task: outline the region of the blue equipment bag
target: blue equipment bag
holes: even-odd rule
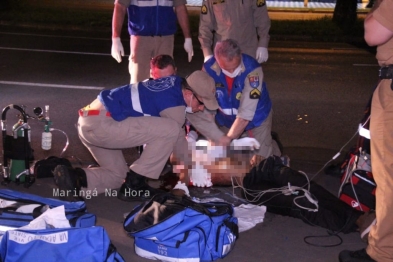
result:
[[[150,201],[135,208],[126,218],[124,222],[124,228],[130,236],[134,237],[134,241],[135,251],[137,255],[150,259],[165,261],[212,261],[226,256],[234,247],[235,241],[239,238],[238,231],[237,218],[233,216],[233,205],[223,202],[197,203],[185,196],[176,196],[169,193],[162,193],[154,196]]]
[[[32,220],[36,218],[44,212],[47,207],[52,208],[64,205],[66,218],[68,219],[72,227],[90,227],[95,225],[96,221],[96,215],[87,212],[85,202],[83,201],[72,202],[64,201],[52,198],[47,198],[36,195],[21,192],[7,189],[0,189],[0,200],[15,201],[18,203],[0,209],[0,225],[11,227],[21,227],[29,224]],[[29,205],[32,204],[38,204],[39,206],[31,213],[26,213],[16,212],[16,209],[24,205]]]
[[[7,262],[28,261],[52,262],[67,261],[95,261],[99,262],[106,261],[110,262],[115,261],[123,262],[124,260],[113,245],[110,240],[107,233],[103,227],[97,226],[84,228],[62,228],[39,230],[10,230],[6,232],[1,241],[0,249],[1,261]]]

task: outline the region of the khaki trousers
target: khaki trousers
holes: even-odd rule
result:
[[[106,115],[106,110],[101,110],[99,115],[89,116],[80,116],[78,122],[78,131],[80,139],[90,152],[100,167],[90,168],[84,168],[87,178],[88,190],[97,190],[98,193],[103,193],[107,189],[114,189],[119,188],[124,181],[126,174],[129,170],[125,161],[122,149],[134,147],[146,144],[142,154],[129,168],[135,172],[146,177],[154,179],[158,179],[161,172],[171,153],[178,138],[180,131],[179,125],[172,119],[157,117],[129,117],[123,121],[117,122],[111,117]]]
[[[130,44],[129,71],[131,77],[130,84],[140,82],[150,77],[150,61],[154,56],[165,54],[169,55],[173,57],[174,41],[174,35],[164,36],[139,36],[131,35]]]
[[[372,170],[375,181],[377,185],[376,190],[376,215],[377,223],[371,229],[368,240],[369,244],[367,248],[367,253],[375,260],[379,262],[393,261],[393,91],[390,87],[392,80],[382,80],[374,92],[371,107],[370,129],[371,139],[371,152]]]

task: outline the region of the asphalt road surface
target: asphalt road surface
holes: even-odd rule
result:
[[[273,130],[278,133],[286,154],[290,157],[292,167],[306,172],[333,192],[337,192],[339,179],[317,172],[342,148],[342,156],[352,146],[356,144],[356,131],[364,109],[377,82],[378,67],[374,55],[368,51],[346,44],[337,44],[298,42],[274,42],[270,44],[268,62],[262,65],[274,110]],[[48,151],[41,150],[41,134],[44,130],[44,123],[30,118],[28,122],[31,127],[31,143],[36,160],[53,155],[60,156],[68,139],[69,144],[64,154],[78,164],[84,166],[95,163],[89,153],[80,142],[75,127],[78,117],[77,110],[90,103],[102,89],[126,85],[129,81],[127,56],[118,64],[110,55],[111,41],[110,31],[90,32],[9,27],[0,25],[0,109],[10,104],[24,105],[28,114],[33,115],[33,107],[49,105],[53,131],[52,149]],[[323,229],[311,227],[298,220],[270,215],[262,225],[246,233],[238,242],[238,247],[224,261],[335,261],[339,250],[346,248],[361,248],[363,244],[358,236],[351,234],[344,239],[344,245],[331,249],[324,249],[308,246],[301,240],[306,234],[321,233]],[[132,253],[132,240],[125,236],[121,227],[122,214],[131,209],[134,204],[123,204],[120,200],[101,197],[89,200],[88,207],[99,216],[98,223],[106,226],[110,236],[127,261],[145,261]],[[198,42],[194,39],[195,54],[191,63],[187,63],[187,55],[182,46],[182,39],[176,38],[175,55],[179,75],[185,76],[202,67],[203,58]],[[39,180],[28,190],[49,193],[54,186],[50,179]],[[16,123],[17,110],[9,110],[6,115],[7,133],[11,132],[12,125]],[[130,164],[137,157],[135,149],[125,150],[126,159]],[[129,54],[128,40],[124,37],[123,42],[127,55]],[[263,240],[255,239],[261,235],[267,236]],[[10,188],[19,188],[15,184]],[[263,250],[256,243],[263,245]],[[118,208],[113,210],[109,206]]]
[[[298,158],[305,161],[322,163],[335,154],[354,134],[367,102],[377,81],[377,65],[373,54],[350,45],[297,42],[272,42],[270,46],[269,61],[262,66],[270,95],[273,102],[274,114],[273,130],[278,133],[287,153],[293,160],[294,165]],[[77,110],[91,102],[102,89],[116,87],[127,84],[129,80],[127,55],[119,65],[110,55],[111,42],[109,32],[77,32],[73,31],[17,29],[0,28],[0,87],[1,91],[0,109],[10,104],[25,105],[27,113],[32,114],[33,107],[49,105],[53,127],[66,132],[70,140],[68,151],[89,162],[89,156],[81,149],[74,126],[77,120]],[[195,55],[191,63],[186,62],[186,55],[180,38],[175,51],[175,58],[178,68],[178,74],[184,76],[201,67],[203,59],[197,41],[194,41]],[[54,148],[49,152],[42,152],[39,146],[43,123],[32,120],[28,122],[32,127],[32,143],[38,157],[50,154],[60,154],[64,136],[61,132],[53,134]],[[10,128],[15,121],[11,120],[13,114],[10,110],[6,117]],[[127,53],[129,49],[127,39],[122,40]],[[297,150],[302,150],[302,154],[312,153],[307,157],[297,154]]]

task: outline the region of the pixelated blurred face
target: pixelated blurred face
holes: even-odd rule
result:
[[[217,147],[218,150],[214,150],[214,146],[210,146],[208,147],[216,152],[213,152],[214,156],[210,153],[200,153],[203,151],[189,147],[189,151],[191,151],[192,155],[192,166],[188,167],[190,170],[178,170],[178,174],[179,173],[183,174],[183,177],[191,176],[191,180],[195,180],[195,175],[199,176],[208,173],[208,176],[213,185],[232,185],[232,178],[236,181],[241,183],[243,177],[249,172],[250,168],[249,156],[245,155],[241,156],[240,155],[224,156],[220,156],[227,149],[225,149],[221,152],[220,152],[222,147]],[[183,166],[177,166],[178,169],[186,169],[187,167]],[[201,169],[206,170],[202,171]]]
[[[212,185],[221,185],[226,186],[233,185],[233,183],[240,185],[242,183],[243,177],[251,170],[250,159],[254,153],[252,150],[234,150],[228,147],[218,146],[211,144],[212,143],[204,139],[196,141],[190,140],[188,143],[188,158],[192,160],[187,166],[183,164],[180,159],[171,158],[171,162],[173,163],[173,172],[178,173],[182,182],[190,181],[194,186],[203,187],[208,187]]]
[[[232,175],[235,176],[245,175],[249,170],[249,166],[248,162],[236,160],[227,157],[225,158],[218,159],[209,164],[203,166],[208,170],[208,172],[212,174],[212,181],[214,175],[223,174],[230,176]]]
[[[222,56],[218,56],[217,58],[216,56],[216,60],[221,69],[223,69],[229,72],[229,73],[233,73],[239,66],[241,62],[241,56],[237,56],[232,59],[233,60],[228,60],[227,58]]]
[[[162,69],[160,69],[156,67],[151,68],[150,71],[151,76],[153,79],[157,79],[159,78],[171,76],[176,74],[176,68],[175,68],[171,65],[168,66]]]

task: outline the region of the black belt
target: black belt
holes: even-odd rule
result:
[[[390,66],[381,67],[379,70],[379,78],[382,79],[393,79],[393,65],[388,65]]]
[[[379,78],[382,79],[393,79],[393,65],[388,65],[390,66],[381,67],[379,70]],[[393,80],[391,84],[391,88],[393,91]]]

